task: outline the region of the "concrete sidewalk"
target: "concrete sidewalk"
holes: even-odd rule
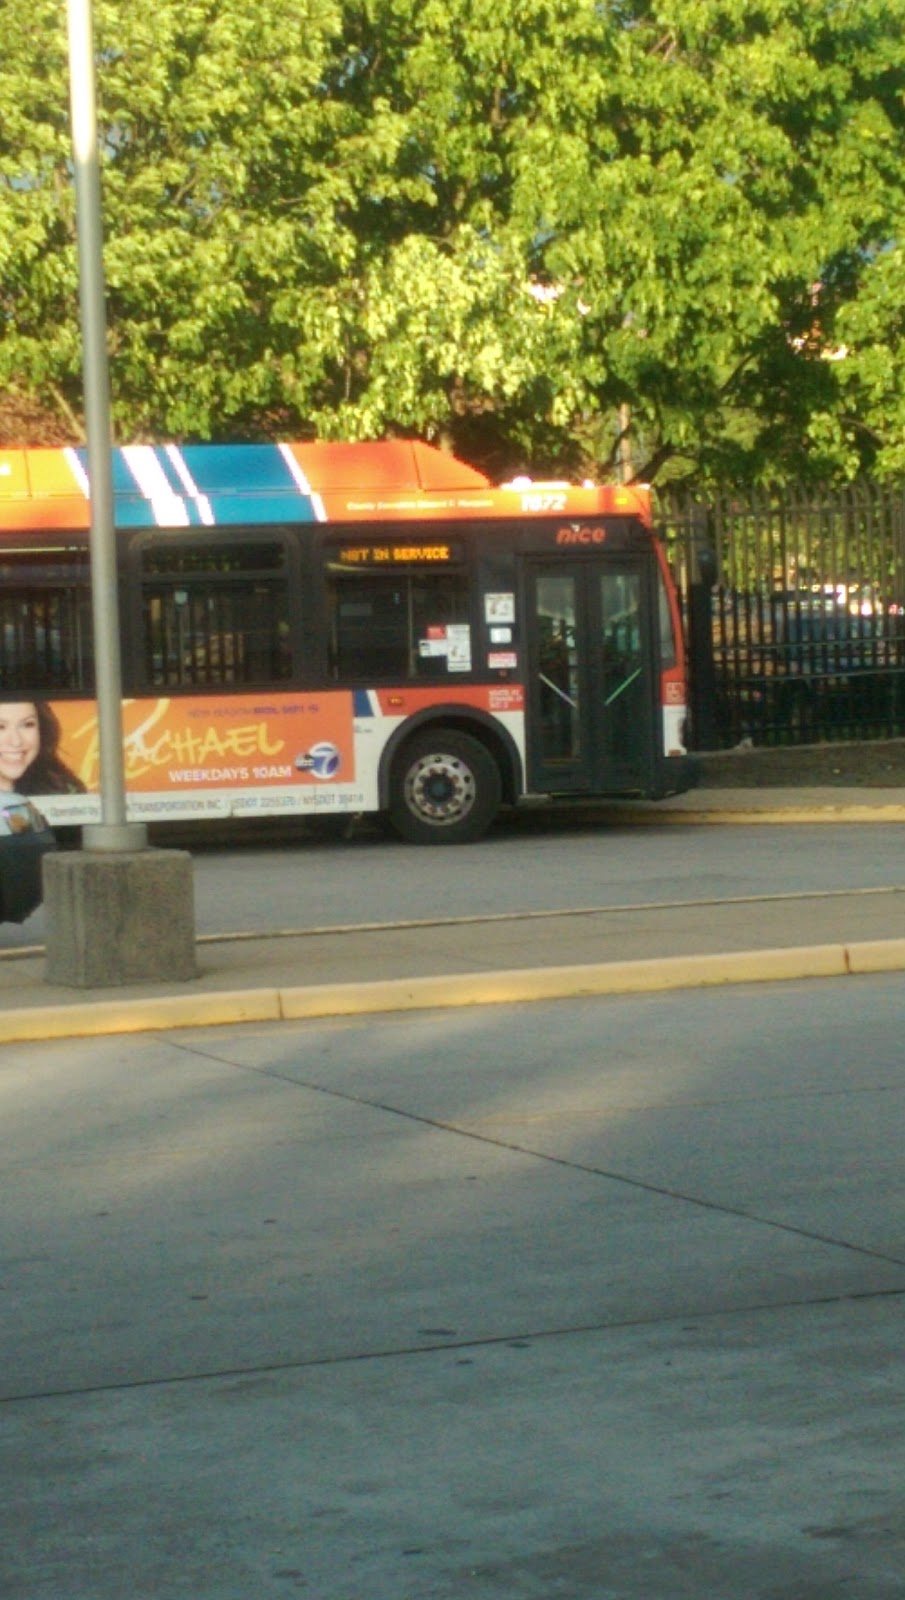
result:
[[[45,983],[43,953],[12,953],[0,963],[0,1042],[307,1017],[504,1002],[905,969],[905,894],[878,891],[763,897],[732,901],[671,904],[432,920],[259,935],[212,936],[198,940],[198,978],[186,984],[147,984],[79,992]],[[905,821],[905,790],[725,790],[711,789],[656,803],[613,806],[614,821],[641,825]]]
[[[211,1029],[5,1048],[0,1076],[0,1119],[4,1127],[0,1349],[0,1593],[4,1600],[760,1600],[901,1600],[905,1549],[902,1513],[902,1316],[905,1282],[900,979],[680,993],[605,1004],[497,1007],[310,1024]]]

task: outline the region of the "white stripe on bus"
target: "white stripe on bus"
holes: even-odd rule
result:
[[[74,448],[65,446],[64,454],[78,485],[87,500],[90,500],[90,482],[87,472]]]
[[[201,521],[205,525],[215,525],[215,518],[210,499],[200,491],[191,474],[179,448],[171,443],[165,446],[166,455],[187,493],[195,501]]]
[[[301,466],[288,445],[282,443],[277,446],[297,488],[311,499],[317,521],[327,521],[326,511],[321,497],[312,488]]]
[[[153,446],[123,446],[122,455],[139,488],[150,504],[157,524],[161,526],[191,526],[190,515],[182,497],[176,494],[169,482]]]

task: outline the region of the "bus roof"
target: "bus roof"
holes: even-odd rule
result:
[[[608,514],[633,515],[650,522],[650,497],[647,488],[543,483],[521,478],[497,488],[478,470],[420,441],[397,440],[367,443],[300,443],[235,445],[132,445],[112,451],[116,525],[121,528],[249,525],[288,522],[342,523],[368,521],[489,519],[553,514],[574,517]],[[81,529],[90,526],[87,451],[68,448],[0,450],[0,530]]]

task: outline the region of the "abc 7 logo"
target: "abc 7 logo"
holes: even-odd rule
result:
[[[339,770],[341,762],[340,752],[334,744],[328,741],[322,741],[311,746],[305,754],[296,758],[295,766],[300,770],[310,771],[314,777],[323,780],[335,777]]]

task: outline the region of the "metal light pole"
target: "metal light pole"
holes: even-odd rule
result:
[[[80,299],[84,370],[84,388],[91,512],[90,553],[100,768],[101,823],[84,827],[85,849],[136,850],[147,845],[146,826],[126,821],[118,593],[117,586],[105,297],[93,31],[90,0],[68,0],[70,103],[76,201]]]
[[[186,852],[148,849],[146,826],[126,821],[119,625],[99,169],[96,126],[94,52],[90,0],[68,0],[71,114],[76,198],[85,400],[90,483],[92,608],[98,714],[102,821],[84,828],[84,850],[50,853],[44,858],[43,875],[47,928],[45,974],[49,981],[79,988],[99,988],[143,981],[185,981],[197,976],[191,856]]]

